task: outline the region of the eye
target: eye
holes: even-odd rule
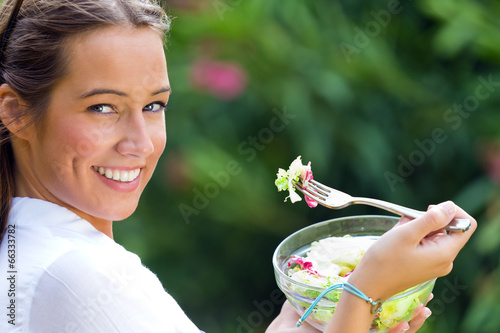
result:
[[[157,101],[150,104],[149,104],[143,108],[143,111],[150,112],[160,112],[165,110],[166,106],[166,104],[162,102]]]
[[[105,114],[114,113],[115,111],[113,106],[108,104],[96,104],[98,105],[93,105],[89,107],[88,106],[88,110],[93,112],[101,114]]]

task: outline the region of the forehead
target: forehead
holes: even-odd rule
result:
[[[90,89],[101,88],[108,88],[123,91],[127,93],[143,91],[148,94],[152,91],[156,91],[162,87],[169,86],[166,62],[161,35],[153,29],[146,27],[139,28],[112,26],[103,28],[69,39],[67,47],[68,64],[65,76],[61,83],[66,85],[77,93],[82,93]]]

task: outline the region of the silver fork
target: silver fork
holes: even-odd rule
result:
[[[314,180],[310,180],[304,190],[301,183],[297,181],[293,181],[294,186],[305,195],[326,207],[334,209],[341,209],[353,204],[362,204],[377,207],[391,212],[401,216],[405,216],[413,218],[417,218],[423,215],[425,212],[416,210],[388,202],[376,199],[359,197],[353,197],[345,193],[322,184]],[[453,219],[444,229],[451,232],[466,232],[470,227],[470,219]]]

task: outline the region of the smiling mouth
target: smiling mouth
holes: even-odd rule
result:
[[[112,180],[120,182],[128,183],[134,181],[139,175],[141,170],[140,168],[133,170],[129,171],[113,169],[101,167],[93,166],[92,168],[100,174],[106,178]]]

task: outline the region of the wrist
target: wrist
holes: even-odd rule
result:
[[[382,311],[382,300],[380,299],[375,300],[371,298],[365,294],[359,289],[350,282],[343,283],[339,283],[331,286],[327,288],[321,293],[316,298],[312,303],[305,311],[301,318],[297,321],[297,327],[300,327],[302,324],[312,312],[321,299],[333,290],[342,288],[341,299],[342,300],[343,295],[348,294],[352,295],[360,301],[364,302],[370,306],[369,312],[373,315],[377,314]]]
[[[358,297],[366,302],[371,305],[371,313],[374,315],[382,311],[382,303],[383,303],[382,299],[378,298],[379,299],[374,299],[370,297],[365,294],[353,284],[348,282],[344,284],[344,291],[346,291]]]
[[[348,281],[351,284],[355,286],[360,290],[366,295],[371,298],[375,300],[381,299],[385,301],[384,294],[380,289],[380,285],[374,282],[373,278],[367,278],[368,275],[361,272],[361,271],[357,273],[355,269],[354,272],[349,276]]]
[[[325,333],[332,333],[345,332],[347,331],[351,333],[366,333],[369,329],[375,316],[371,312],[372,306],[364,300],[349,292],[343,291],[331,320],[326,328]]]

